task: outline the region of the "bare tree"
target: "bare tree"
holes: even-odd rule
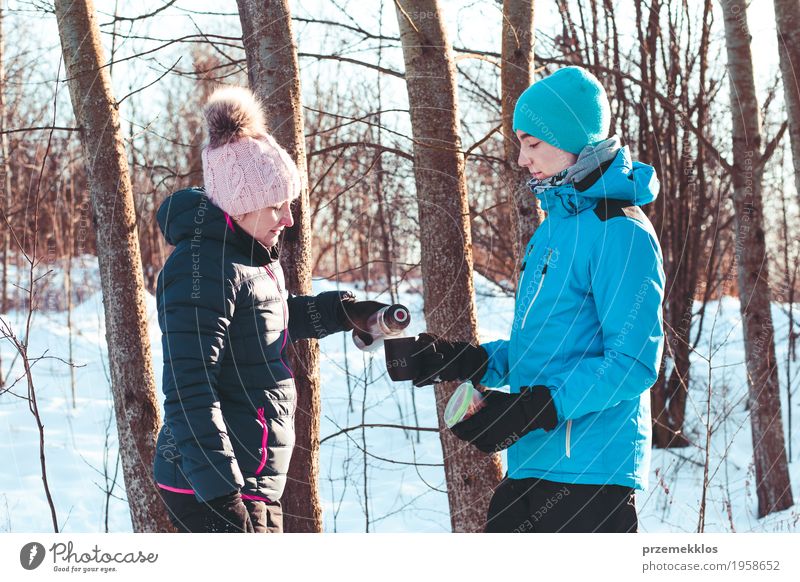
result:
[[[10,165],[8,157],[8,141],[6,133],[6,100],[5,96],[6,90],[5,61],[4,57],[5,49],[4,23],[5,17],[5,0],[0,0],[0,192],[2,192],[0,199],[3,215],[7,217],[11,207],[11,184]],[[3,228],[2,241],[2,279],[0,285],[0,313],[6,313],[8,306],[7,296],[8,286],[9,253],[11,248],[11,228]],[[0,387],[4,386],[4,380],[2,368],[2,360],[0,356]]]
[[[774,0],[774,4],[780,66],[784,90],[785,106],[788,115],[795,183],[799,201],[800,199],[800,2],[796,0]]]
[[[38,291],[37,287],[51,272],[36,276],[39,263],[36,258],[37,249],[34,236],[30,254],[26,252],[17,238],[18,247],[17,251],[27,263],[26,281],[21,290],[27,295],[27,308],[24,319],[24,327],[21,338],[16,334],[7,320],[0,318],[0,338],[9,342],[20,359],[24,371],[17,381],[25,380],[27,393],[24,397],[13,392],[16,381],[10,382],[0,389],[0,394],[7,393],[27,401],[29,409],[36,422],[38,435],[40,471],[44,490],[51,517],[54,533],[59,532],[56,508],[51,489],[47,470],[44,426],[32,370],[34,364],[46,356],[33,357],[30,353],[31,330],[36,306],[35,298]],[[38,206],[34,208],[34,213],[38,216],[39,210]],[[4,225],[10,230],[11,224]]]
[[[788,320],[787,341],[788,345],[785,362],[787,423],[786,430],[788,445],[788,459],[791,464],[793,457],[793,442],[792,438],[793,430],[793,386],[794,382],[793,363],[797,361],[797,342],[800,336],[796,328],[795,302],[797,297],[798,281],[800,281],[800,242],[792,233],[797,229],[797,223],[790,225],[788,214],[788,209],[791,203],[786,191],[784,171],[785,165],[781,163],[780,181],[777,186],[781,203],[781,238],[781,243],[778,251],[782,274],[779,290],[776,294],[776,301],[786,302],[784,309]],[[783,161],[784,155],[779,157]]]
[[[147,328],[143,289],[143,279],[132,192],[126,155],[119,123],[118,106],[112,95],[92,0],[56,0],[55,11],[74,114],[81,129],[81,138],[90,188],[97,239],[96,243],[105,311],[106,336],[123,471],[134,532],[172,531],[172,527],[154,484],[151,470],[155,451],[155,440],[160,422]]]
[[[473,288],[472,247],[467,198],[464,155],[461,147],[454,64],[439,5],[435,0],[396,0],[395,5],[401,34],[414,144],[414,164],[420,232],[424,306],[427,327],[434,333],[456,340],[477,342],[477,319]],[[500,464],[497,456],[487,456],[457,440],[452,433],[444,428],[443,415],[445,405],[455,386],[453,382],[435,385],[440,434],[445,462],[445,472],[453,531],[480,532],[485,524],[489,498],[500,477]]]
[[[282,243],[281,263],[285,271],[288,290],[295,294],[309,294],[311,290],[311,241],[307,171],[298,61],[288,0],[238,0],[250,86],[264,103],[267,122],[274,137],[291,155],[298,167],[303,185],[299,199],[293,205],[294,226],[286,230]],[[296,443],[288,475],[289,486],[282,499],[285,509],[284,527],[289,532],[320,532],[322,528],[322,512],[318,488],[319,466],[319,424],[321,409],[320,399],[319,352],[317,340],[303,340],[290,344],[290,366],[299,373],[295,375],[298,397],[295,421]]]
[[[501,110],[504,151],[507,167],[507,180],[514,202],[513,206],[516,211],[518,236],[515,247],[517,259],[544,218],[538,198],[532,195],[527,185],[530,177],[525,169],[518,166],[519,144],[513,129],[513,114],[516,102],[521,93],[531,85],[533,78],[534,44],[534,0],[503,0],[501,80],[502,106]],[[519,269],[519,259],[516,263],[517,274]]]
[[[733,160],[732,175],[734,192],[733,197],[735,212],[737,269],[740,304],[743,325],[750,400],[752,433],[759,518],[790,507],[793,503],[784,439],[779,392],[779,384],[770,301],[769,274],[765,241],[762,192],[763,164],[775,146],[775,140],[766,147],[762,143],[762,122],[756,93],[745,0],[721,0],[724,18],[733,131],[732,140]]]

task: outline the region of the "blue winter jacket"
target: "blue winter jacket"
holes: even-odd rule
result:
[[[546,385],[551,391],[559,419],[553,431],[536,430],[522,437],[508,449],[508,477],[513,478],[535,477],[560,482],[582,484],[615,484],[647,489],[651,443],[650,388],[657,379],[663,348],[662,305],[665,281],[660,246],[653,226],[639,206],[654,201],[660,186],[652,167],[632,160],[626,146],[611,160],[579,183],[556,186],[537,193],[548,216],[529,241],[522,262],[510,339],[483,344],[489,355],[488,370],[480,382],[489,387],[510,386],[511,392],[519,392],[521,386]]]

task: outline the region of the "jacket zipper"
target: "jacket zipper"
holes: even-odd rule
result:
[[[533,298],[531,302],[527,308],[524,316],[522,322],[521,329],[524,329],[527,318],[530,312],[531,308],[535,302],[542,287],[546,274],[552,252],[552,247],[548,252],[544,267],[542,268],[542,272],[539,283]]]
[[[572,420],[571,419],[567,421],[566,434],[566,457],[570,458],[571,454],[571,447],[570,440],[571,434]]]
[[[283,314],[284,314],[283,323],[285,329],[288,325],[288,317],[286,301],[283,298],[283,291],[278,281],[277,277],[269,267],[268,265],[264,265],[265,270],[275,283],[282,300]]]
[[[264,413],[264,407],[257,409],[259,423],[262,425],[261,454],[261,458],[260,463],[255,472],[256,475],[260,474],[266,464],[267,456],[268,428]]]
[[[281,296],[283,311],[283,325],[284,329],[283,334],[283,338],[280,351],[282,355],[286,345],[288,336],[288,322],[289,318],[287,301],[283,297],[283,291],[278,281],[277,277],[269,267],[268,265],[264,265],[265,270],[274,282]],[[294,379],[294,375],[291,369],[281,357],[280,360],[283,365],[293,379]]]
[[[515,296],[515,301],[518,300],[520,292],[521,286],[522,281],[527,263],[528,258],[530,254],[533,249],[533,246],[529,246],[524,255],[520,269]]]

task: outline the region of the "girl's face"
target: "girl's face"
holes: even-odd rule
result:
[[[291,212],[291,200],[287,200],[281,204],[265,208],[235,217],[232,217],[243,230],[266,247],[271,247],[277,243],[283,229],[293,225],[293,220]]]
[[[572,165],[577,161],[577,155],[567,152],[549,144],[518,129],[516,134],[520,142],[520,151],[518,161],[519,165],[528,169],[533,178],[540,180],[551,177]]]

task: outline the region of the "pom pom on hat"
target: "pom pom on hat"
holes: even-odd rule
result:
[[[206,192],[211,202],[230,215],[237,216],[280,204],[299,196],[302,186],[300,175],[295,163],[289,154],[267,132],[261,105],[255,96],[249,89],[241,87],[227,87],[216,90],[211,96],[204,109],[209,135],[209,145],[202,150],[203,173]]]
[[[209,135],[209,147],[215,148],[244,137],[257,138],[262,137],[267,134],[263,113],[259,102],[251,91],[242,87],[225,87],[214,91],[204,108],[204,113],[208,127]]]

